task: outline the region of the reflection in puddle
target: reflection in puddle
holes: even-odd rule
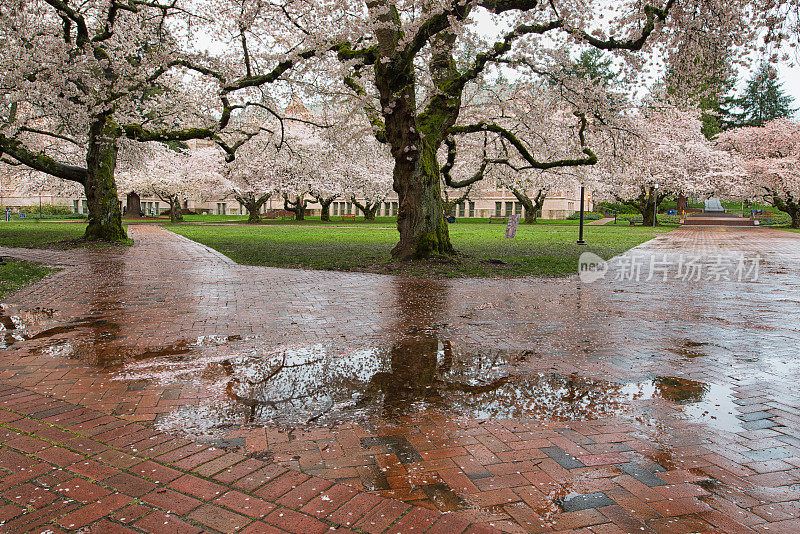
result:
[[[658,376],[648,380],[624,383],[529,370],[523,363],[528,357],[523,353],[499,351],[473,352],[459,349],[434,335],[417,333],[385,349],[373,348],[343,354],[323,345],[287,348],[265,355],[252,348],[242,350],[234,340],[223,346],[210,343],[212,350],[198,352],[199,343],[187,353],[167,358],[147,358],[126,364],[124,380],[154,379],[160,382],[195,380],[204,382],[218,394],[213,404],[184,407],[161,420],[165,428],[189,426],[201,434],[236,424],[285,426],[354,423],[373,425],[379,421],[397,422],[401,418],[433,414],[482,420],[501,419],[591,420],[611,415],[639,416],[650,399],[663,399],[681,406],[681,413],[690,420],[705,423],[718,429],[733,432],[741,430],[730,386],[693,381],[685,378]]]

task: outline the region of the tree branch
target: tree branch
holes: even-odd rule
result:
[[[13,139],[9,139],[0,133],[0,156],[7,154],[19,162],[35,170],[63,179],[85,184],[88,174],[87,169],[58,162],[52,158],[44,154],[30,152],[20,141]]]

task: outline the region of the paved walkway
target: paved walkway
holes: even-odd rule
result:
[[[604,225],[616,219],[612,218],[614,217],[610,218],[603,218],[585,223],[588,225]]]
[[[717,228],[681,229],[654,240],[611,263],[603,280],[582,284],[576,277],[554,280],[417,280],[365,274],[303,271],[238,266],[217,253],[153,226],[131,227],[136,246],[124,250],[66,251],[4,250],[0,253],[63,265],[63,270],[13,296],[4,315],[6,349],[0,361],[0,381],[72,403],[189,437],[277,465],[426,508],[454,512],[445,516],[487,523],[508,532],[797,532],[800,525],[800,400],[794,385],[800,377],[795,357],[800,333],[792,320],[800,300],[800,242],[798,235],[774,230]]]

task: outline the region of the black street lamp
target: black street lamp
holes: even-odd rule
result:
[[[653,225],[654,229],[656,227],[657,215],[658,199],[657,201],[658,194],[658,190],[659,186],[658,183],[654,183],[653,188],[654,211],[653,216]]]
[[[584,205],[585,191],[585,187],[583,183],[581,183],[580,204],[580,215],[579,232],[579,236],[578,240],[575,244],[581,245],[585,245],[586,243],[583,238],[584,226]]]

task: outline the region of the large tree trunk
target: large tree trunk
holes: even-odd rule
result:
[[[179,196],[175,195],[168,198],[170,206],[170,221],[173,223],[183,222],[183,215],[181,209]]]
[[[122,225],[121,212],[114,175],[118,152],[118,129],[106,116],[101,116],[91,125],[87,155],[87,176],[84,188],[89,211],[88,224],[85,235],[85,239],[119,242],[127,239],[126,231]]]
[[[284,209],[291,212],[295,213],[295,219],[299,221],[304,220],[305,216],[306,200],[302,197],[304,197],[305,193],[302,195],[296,196],[294,201],[289,200],[288,196],[284,195]]]
[[[427,140],[421,140],[422,154],[415,158],[395,158],[394,179],[394,187],[399,199],[399,209],[397,223],[401,239],[392,252],[393,257],[401,259],[425,258],[441,254],[451,255],[454,251],[450,241],[448,227],[444,220],[440,184],[439,166],[436,157],[436,147],[431,147]]]
[[[797,201],[791,193],[787,191],[784,198],[776,191],[768,189],[772,197],[772,203],[775,208],[788,214],[791,219],[790,228],[800,228],[800,201]]]
[[[657,189],[651,186],[647,187],[643,186],[640,195],[634,199],[624,199],[616,197],[617,201],[635,208],[641,213],[643,220],[643,226],[658,226],[658,221],[656,211],[661,202],[669,196],[668,192],[659,194]]]
[[[323,201],[320,202],[321,208],[321,221],[326,222],[330,222],[330,207],[332,200],[323,202]]]
[[[531,199],[525,191],[511,187],[510,189],[512,193],[523,206],[524,210],[524,223],[528,224],[532,224],[536,222],[538,213],[541,209],[546,198],[546,192],[543,190],[539,190],[535,198]]]
[[[789,213],[791,218],[790,228],[796,229],[800,228],[800,209],[795,209]]]
[[[245,207],[248,211],[248,224],[257,224],[261,222],[259,211],[259,207],[257,206],[245,204]]]

